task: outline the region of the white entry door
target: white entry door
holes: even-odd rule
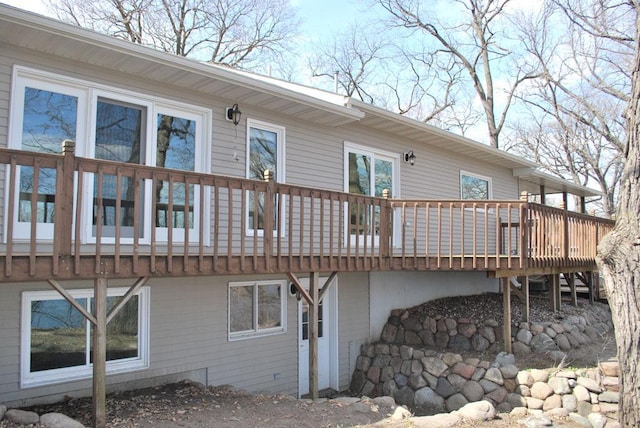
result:
[[[333,284],[324,296],[319,305],[318,338],[318,386],[319,390],[330,388],[338,389],[337,366],[337,320],[336,316],[337,292],[337,284]],[[307,302],[303,299],[298,302],[298,310],[299,356],[298,360],[299,374],[299,397],[309,393],[309,310]],[[319,278],[319,282],[322,286],[327,278]],[[303,285],[307,285],[304,281]]]

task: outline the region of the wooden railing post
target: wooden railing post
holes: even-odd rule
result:
[[[263,173],[263,179],[267,184],[265,193],[263,226],[264,230],[263,248],[264,256],[266,257],[267,269],[269,266],[269,258],[273,253],[273,249],[274,211],[275,200],[274,196],[275,184],[273,171],[267,169]]]
[[[522,269],[528,267],[528,260],[530,256],[529,251],[529,234],[531,229],[530,225],[528,203],[528,192],[522,191],[520,197],[521,204],[520,207],[520,267]]]
[[[57,177],[56,189],[54,229],[55,243],[57,247],[59,256],[67,256],[72,254],[72,240],[73,220],[76,214],[73,212],[74,202],[74,195],[73,191],[74,187],[75,157],[75,142],[71,140],[64,140],[62,143],[62,152],[64,156],[62,163],[62,176]]]
[[[569,218],[567,208],[566,191],[564,197],[564,201],[560,204],[560,208],[564,211],[562,213],[563,221],[562,225],[563,229],[562,234],[563,232],[563,259],[566,266],[568,264],[569,256]]]
[[[384,200],[381,204],[380,214],[379,241],[379,250],[382,258],[388,258],[390,255],[390,229],[392,226],[391,204],[389,200],[391,196],[391,193],[389,189],[383,189],[383,196]]]

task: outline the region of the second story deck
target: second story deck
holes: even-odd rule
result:
[[[378,198],[308,187],[159,168],[76,157],[70,142],[62,156],[0,149],[0,163],[6,172],[4,203],[4,237],[0,253],[0,278],[1,282],[154,276],[178,276],[304,272],[314,271],[449,270],[484,271],[496,277],[595,270],[596,243],[613,227],[613,221],[523,201],[411,200]]]

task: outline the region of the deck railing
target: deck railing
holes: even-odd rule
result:
[[[482,270],[542,268],[549,266],[585,266],[594,264],[597,242],[614,225],[611,221],[521,201],[399,200],[373,197],[292,185],[76,157],[70,144],[62,155],[0,149],[0,163],[6,171],[5,192],[2,196],[5,228],[0,281],[37,279],[50,277],[75,278],[94,276],[159,275],[195,275],[211,273],[283,272],[309,270],[463,269]]]

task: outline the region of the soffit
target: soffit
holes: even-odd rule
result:
[[[426,147],[434,147],[449,152],[474,159],[494,165],[498,165],[507,168],[536,168],[536,164],[525,159],[458,135],[407,117],[376,107],[354,101],[353,105],[366,113],[365,117],[359,121],[362,125],[379,131],[408,139]],[[407,150],[412,148],[407,146]]]
[[[359,119],[363,116],[362,112],[342,104],[310,96],[300,91],[294,91],[281,86],[277,86],[225,67],[211,65],[168,54],[122,40],[103,35],[9,6],[0,5],[0,42],[112,70],[201,93],[228,100],[232,102],[270,110],[299,119],[327,126],[339,126]]]
[[[602,192],[583,186],[578,185],[554,176],[537,171],[536,170],[514,170],[514,176],[518,177],[520,181],[520,191],[526,191],[532,194],[537,195],[541,193],[541,186],[544,186],[544,190],[545,194],[563,193],[567,193],[578,196],[585,197],[590,197],[603,196]]]

